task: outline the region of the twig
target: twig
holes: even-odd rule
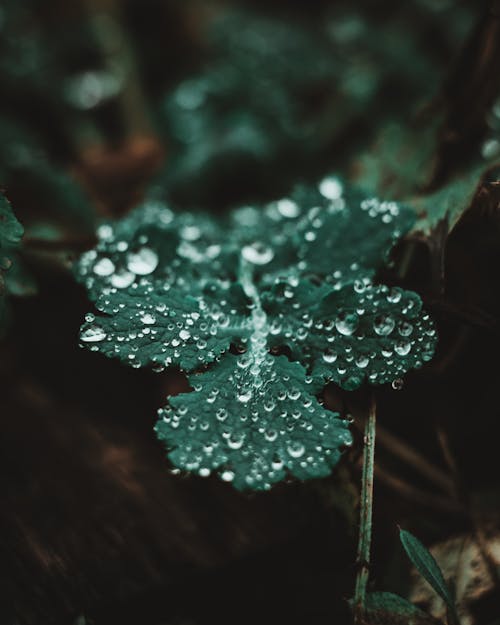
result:
[[[375,469],[375,478],[396,492],[402,497],[409,501],[439,512],[467,518],[467,512],[463,506],[457,501],[443,497],[415,487],[401,478],[395,476],[390,472],[378,465]]]
[[[426,458],[407,443],[383,428],[379,424],[377,427],[377,439],[379,444],[392,453],[398,458],[409,465],[423,476],[427,478],[434,484],[441,488],[445,492],[452,495],[455,493],[455,487],[454,480],[449,478],[443,471],[434,465]],[[356,421],[356,427],[361,431],[361,425]]]
[[[377,430],[377,435],[378,443],[391,452],[401,460],[405,462],[426,478],[432,483],[448,494],[455,495],[455,485],[453,479],[449,478],[443,471],[434,465],[426,458],[407,443],[385,429],[378,425]]]
[[[354,600],[354,625],[360,625],[363,621],[365,613],[366,591],[369,575],[372,528],[374,463],[376,428],[376,402],[375,397],[372,393],[368,416],[365,426],[363,456],[363,463],[361,493],[359,538],[357,554],[357,560],[358,570],[356,578]]]

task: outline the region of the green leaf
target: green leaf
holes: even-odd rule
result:
[[[176,365],[185,370],[192,370],[209,363],[229,349],[232,340],[246,337],[249,333],[231,307],[220,303],[210,307],[206,302],[187,294],[184,289],[177,286],[141,283],[124,290],[119,290],[111,297],[107,294],[100,297],[96,304],[97,309],[110,316],[100,316],[97,323],[93,314],[87,315],[87,323],[82,330],[81,339],[84,343],[93,345],[104,354],[127,360],[134,368],[152,364],[157,366]],[[244,306],[245,298],[241,293],[241,305]],[[226,297],[227,293],[221,293],[221,297]]]
[[[12,258],[15,251],[19,244],[24,232],[22,225],[17,220],[7,199],[0,192],[0,322],[3,322],[5,315],[5,293],[6,289],[5,282],[5,274],[10,268],[12,264]]]
[[[423,313],[421,300],[415,293],[402,290],[397,287],[389,288],[384,285],[374,285],[365,277],[331,292],[302,280],[296,287],[286,284],[286,297],[281,294],[283,285],[279,284],[263,295],[265,308],[269,301],[269,314],[273,330],[272,345],[288,345],[294,357],[308,365],[314,377],[324,381],[333,381],[349,391],[357,388],[366,380],[373,384],[389,383],[405,374],[408,369],[419,367],[433,356],[435,331],[428,314]],[[287,306],[291,306],[295,311],[291,315]]]
[[[444,578],[440,568],[433,556],[425,546],[414,536],[410,532],[400,529],[400,540],[408,556],[418,571],[430,585],[433,589],[445,602],[456,623],[459,622],[454,600]]]
[[[6,271],[11,265],[10,254],[19,244],[24,232],[23,228],[14,215],[10,205],[4,195],[0,193],[0,269]]]
[[[448,232],[452,230],[463,214],[471,205],[487,168],[485,164],[474,165],[470,170],[461,173],[435,192],[425,195],[415,197],[409,202],[421,216],[415,225],[414,230],[428,235],[442,220],[446,220],[448,227]]]
[[[393,593],[387,592],[373,592],[366,595],[366,611],[369,622],[373,625],[386,625],[389,623],[392,625],[438,625],[440,622],[403,598]]]
[[[302,479],[325,475],[340,457],[340,450],[351,440],[345,422],[321,407],[316,397],[328,379],[351,391],[364,383],[388,383],[431,358],[436,340],[434,328],[417,294],[372,283],[374,274],[386,259],[394,240],[414,223],[405,207],[364,196],[330,176],[314,187],[298,187],[291,196],[262,207],[244,207],[220,220],[201,213],[175,214],[162,203],[149,201],[118,223],[100,225],[98,247],[83,256],[75,270],[95,301],[98,314],[89,313],[80,335],[83,345],[135,367],[153,366],[156,371],[173,364],[190,373],[193,394],[171,399],[157,428],[176,466],[206,474],[212,470],[230,477],[238,488],[267,488],[288,473]],[[286,450],[302,441],[303,451],[295,457]],[[245,445],[230,447],[231,436],[245,439]],[[288,358],[277,356],[288,349]],[[211,367],[199,375],[193,373]]]
[[[498,165],[493,156],[491,159],[481,158],[479,151],[468,167],[464,167],[453,176],[432,191],[426,190],[432,179],[442,117],[438,115],[432,120],[424,119],[422,123],[412,127],[395,124],[391,124],[384,128],[374,146],[359,159],[354,168],[354,180],[371,192],[390,196],[405,203],[406,207],[413,210],[416,218],[411,231],[428,236],[444,219],[450,232],[463,214],[471,205],[486,173]]]
[[[268,489],[273,483],[283,480],[288,473],[300,479],[326,476],[339,460],[342,448],[352,442],[347,422],[321,405],[315,395],[322,387],[315,385],[302,366],[282,356],[272,356],[262,347],[254,352],[236,356],[228,354],[206,373],[190,375],[190,382],[195,392],[175,396],[169,400],[169,406],[161,411],[157,431],[160,438],[165,440],[171,461],[178,467],[204,475],[216,470],[224,480],[232,482],[236,488]]]

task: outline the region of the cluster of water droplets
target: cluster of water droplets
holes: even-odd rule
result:
[[[99,294],[109,292],[113,289],[127,289],[133,285],[155,280],[163,284],[191,280],[195,274],[196,267],[205,263],[211,266],[215,272],[221,271],[222,264],[217,264],[222,247],[222,237],[218,224],[207,216],[191,213],[175,214],[164,202],[148,201],[130,213],[127,218],[116,224],[103,223],[97,230],[98,242],[95,248],[83,254],[78,263],[76,270],[79,277],[86,285],[90,293]]]
[[[90,349],[121,358],[135,368],[153,364],[156,371],[174,363],[189,372],[213,362],[206,373],[190,376],[194,392],[174,397],[160,413],[158,433],[168,445],[175,466],[207,476],[213,471],[239,488],[267,488],[290,472],[299,478],[326,475],[351,439],[346,422],[320,405],[315,395],[327,379],[354,390],[365,381],[375,384],[390,382],[399,389],[404,372],[432,358],[436,332],[418,297],[395,287],[373,286],[370,273],[358,260],[317,275],[307,251],[320,249],[338,219],[350,228],[355,227],[343,183],[336,176],[327,176],[310,192],[306,190],[266,205],[262,210],[246,206],[233,213],[226,227],[209,218],[191,214],[175,216],[164,204],[149,203],[114,226],[105,223],[99,228],[97,248],[83,256],[77,268],[90,291],[100,294],[96,305],[102,316],[87,315],[80,338]],[[356,202],[356,215],[385,224],[392,237],[398,230],[399,204],[368,198]],[[276,355],[283,348],[288,348],[290,358]]]
[[[267,301],[272,313],[269,322],[269,332],[276,345],[287,344],[301,361],[312,368],[313,374],[323,379],[333,379],[342,386],[350,390],[359,386],[366,380],[373,384],[391,382],[399,378],[410,368],[417,368],[432,358],[436,336],[436,331],[428,315],[421,312],[420,300],[415,296],[397,287],[374,286],[369,278],[359,279],[332,291],[325,297],[325,288],[312,285],[295,277],[276,280],[272,298]],[[307,302],[307,289],[313,294]],[[338,299],[334,296],[338,290]]]
[[[240,331],[242,340],[246,340],[247,330],[239,320],[238,312],[229,301],[223,299],[208,303],[203,299],[186,298],[185,294],[175,286],[165,283],[161,288],[152,283],[132,284],[126,294],[116,291],[103,295],[96,304],[97,308],[108,316],[97,318],[91,313],[87,314],[80,336],[82,342],[87,344],[92,351],[97,351],[126,360],[133,368],[154,364],[157,371],[173,363],[189,370],[216,359],[221,353],[229,348],[234,332]]]
[[[298,364],[289,362],[283,357],[265,356],[263,360],[257,360],[248,352],[238,357],[231,356],[217,364],[212,371],[191,378],[195,393],[177,396],[170,400],[170,405],[160,411],[160,420],[156,431],[168,441],[175,440],[176,446],[170,455],[176,465],[204,476],[216,470],[224,481],[233,481],[238,488],[268,489],[274,483],[283,479],[287,472],[302,478],[326,475],[339,458],[343,447],[352,444],[347,422],[320,405],[314,395],[312,381]]]

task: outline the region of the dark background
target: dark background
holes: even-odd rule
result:
[[[331,478],[314,482],[281,484],[266,494],[241,494],[217,480],[172,474],[152,428],[166,394],[185,388],[181,373],[134,370],[78,348],[78,327],[91,305],[70,272],[71,259],[92,246],[98,219],[120,217],[146,194],[160,194],[180,209],[196,207],[224,211],[241,202],[279,197],[297,178],[314,179],[329,170],[347,171],[388,122],[407,123],[426,106],[430,120],[439,120],[429,188],[437,188],[470,163],[492,131],[487,118],[500,90],[500,46],[496,3],[435,2],[356,2],[271,0],[240,2],[94,0],[4,2],[0,10],[0,183],[26,230],[18,288],[9,301],[9,320],[0,348],[0,616],[6,624],[71,624],[83,615],[89,625],[192,625],[270,623],[347,623],[354,580],[361,436]],[[437,321],[440,339],[437,356],[424,370],[408,375],[402,390],[377,389],[381,433],[378,445],[372,580],[373,588],[408,594],[412,582],[397,536],[397,524],[415,532],[427,544],[461,534],[498,531],[500,502],[498,454],[500,435],[500,236],[496,169],[451,233],[402,243],[394,253],[395,266],[382,278],[419,291]],[[165,103],[181,81],[204,72],[215,63],[231,63],[231,47],[210,38],[208,26],[216,17],[241,16],[225,27],[238,38],[238,27],[258,28],[258,20],[271,20],[260,41],[266,51],[259,62],[241,60],[239,83],[206,105],[208,133],[197,135],[192,152],[175,137],[177,119]],[[271,34],[278,24],[305,36],[304,48],[317,41],[317,59],[332,59],[332,71],[311,82],[300,52],[290,52],[290,65]],[[367,405],[365,391],[348,395],[331,386],[325,390],[327,402],[361,421]],[[499,587],[493,586],[469,607],[475,623],[487,625],[500,614]],[[82,88],[85,72],[105,71],[112,75],[121,62],[127,74],[117,92],[104,97],[99,79]],[[244,139],[234,142],[230,130],[253,128],[257,118],[272,148],[250,150]],[[408,446],[434,465],[450,488],[422,476],[421,460],[408,460]],[[339,87],[351,65],[359,84],[375,76],[370,96],[357,87],[350,93]],[[285,115],[299,135],[274,130]],[[278,110],[265,102],[270,88],[280,95]],[[360,39],[345,43],[357,21],[362,24]],[[396,270],[409,258],[404,276]],[[335,36],[326,38],[326,23]]]

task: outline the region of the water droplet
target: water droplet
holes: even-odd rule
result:
[[[288,452],[291,457],[296,459],[301,457],[304,453],[305,452],[305,448],[303,444],[301,442],[297,441],[292,441],[287,447]]]
[[[392,287],[387,295],[387,301],[390,303],[398,303],[401,299],[402,295],[401,290],[397,287]]]
[[[236,450],[240,449],[243,445],[245,438],[246,437],[242,434],[238,434],[234,433],[235,434],[230,435],[227,441],[227,443],[230,449]]]
[[[500,142],[495,138],[489,138],[482,143],[481,149],[481,153],[484,159],[488,159],[496,157],[500,154]]]
[[[329,364],[333,363],[337,360],[338,356],[336,352],[328,348],[323,353],[322,357],[325,362]]]
[[[187,341],[191,336],[190,332],[184,329],[183,329],[179,332],[179,336],[183,341]]]
[[[284,217],[289,218],[293,218],[297,217],[300,213],[300,209],[296,202],[286,198],[278,201],[277,206],[278,212]]]
[[[339,199],[342,195],[343,190],[342,185],[336,177],[330,176],[325,178],[320,182],[319,186],[319,190],[322,195],[326,198],[332,200]]]
[[[232,482],[235,476],[234,472],[229,470],[226,470],[221,473],[221,479],[226,482]]]
[[[101,224],[97,229],[97,235],[100,240],[104,241],[106,240],[110,240],[113,236],[113,229],[111,225],[107,224]]]
[[[411,348],[411,343],[408,341],[401,341],[396,344],[394,348],[396,353],[401,356],[405,356],[406,355],[410,352]]]
[[[180,236],[184,239],[188,241],[194,241],[200,238],[201,234],[200,228],[194,225],[187,225],[182,228],[180,232]]]
[[[253,264],[259,265],[263,265],[268,263],[274,258],[274,253],[272,249],[268,246],[261,242],[254,242],[254,243],[244,246],[241,253],[244,259],[249,262]]]
[[[147,275],[153,272],[158,265],[159,260],[157,254],[151,249],[147,247],[142,247],[136,252],[132,253],[132,252],[127,255],[127,267],[129,271],[138,275]]]
[[[391,385],[394,390],[398,390],[398,391],[402,389],[404,385],[404,383],[403,379],[399,378],[396,378],[398,379],[393,380]]]
[[[343,335],[348,336],[352,335],[358,327],[359,319],[357,313],[341,313],[337,318],[335,322],[335,326],[338,332]]]
[[[238,401],[243,402],[241,403],[246,403],[250,400],[252,396],[252,392],[251,389],[243,389],[238,393],[237,397]]]
[[[110,281],[112,285],[116,288],[126,288],[134,282],[136,275],[133,273],[123,269],[116,272],[111,276]]]
[[[398,326],[398,331],[400,335],[406,337],[410,335],[413,331],[413,325],[408,322],[402,321],[404,322],[399,323]]]
[[[80,339],[84,342],[97,342],[101,341],[105,339],[107,335],[103,328],[99,325],[95,324],[86,327],[80,334]]]
[[[221,408],[216,411],[216,417],[220,422],[225,421],[228,415],[227,410],[223,408]]]
[[[102,277],[106,277],[112,275],[115,269],[115,265],[108,257],[103,257],[94,264],[93,270],[95,274]]]
[[[141,319],[142,323],[148,325],[153,325],[156,321],[156,320],[155,316],[150,313],[147,313],[147,312],[142,314]]]
[[[386,336],[390,334],[393,330],[395,326],[395,321],[393,317],[389,315],[380,315],[375,318],[374,323],[374,329],[376,333],[381,336]]]
[[[366,355],[362,355],[355,359],[355,362],[358,368],[366,368],[369,363],[369,359]]]

